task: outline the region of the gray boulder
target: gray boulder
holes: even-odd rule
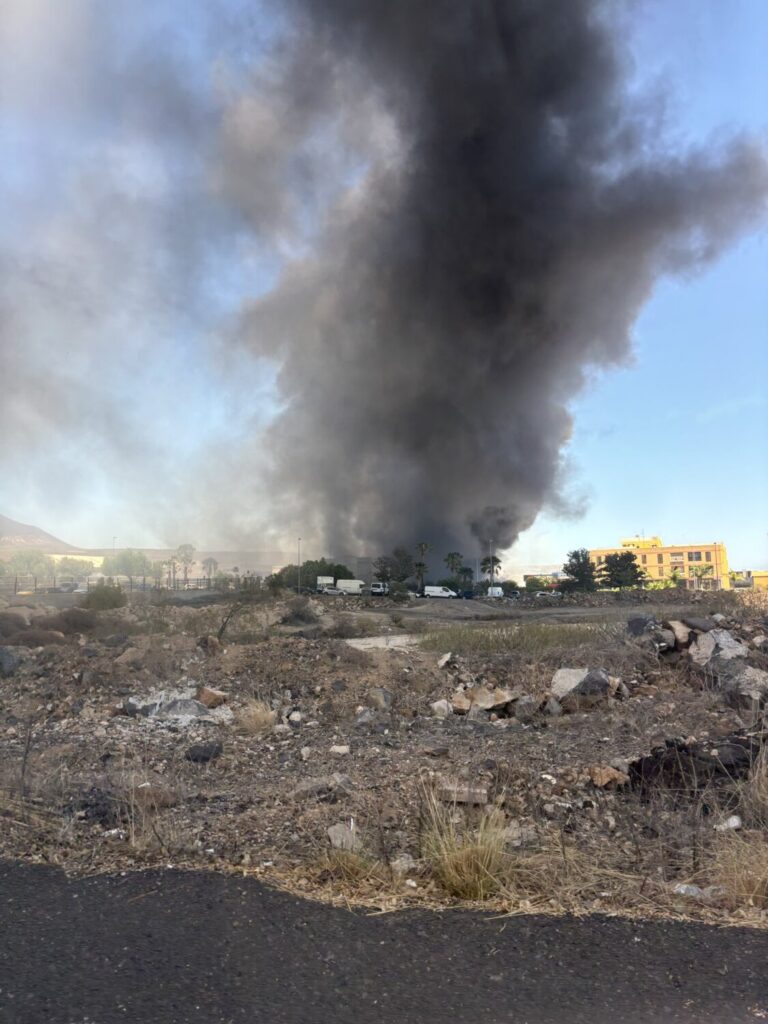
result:
[[[11,648],[5,647],[0,647],[0,678],[8,678],[13,675],[21,664],[21,659]]]
[[[720,661],[727,661],[737,658],[747,658],[750,649],[726,630],[715,628],[707,632],[700,634],[689,649],[690,658],[699,666],[706,666],[716,658]]]
[[[739,660],[732,659],[723,661],[718,660],[714,662],[720,687],[730,705],[738,709],[751,711],[756,714],[763,708],[768,700],[768,672]]]
[[[517,720],[527,724],[533,721],[538,714],[539,702],[532,696],[525,695],[518,699],[514,704],[514,715]]]
[[[649,631],[655,624],[655,616],[651,615],[641,615],[628,618],[627,623],[627,627],[628,633],[632,636],[640,636]]]
[[[382,711],[389,711],[392,707],[394,698],[392,693],[384,687],[373,687],[368,694],[368,700],[372,707]]]
[[[615,688],[607,672],[602,669],[588,669],[559,669],[554,674],[551,687],[551,695],[559,700],[562,707],[567,711],[586,710],[605,702],[609,697]]]
[[[691,628],[701,632],[709,632],[717,627],[717,623],[713,618],[705,617],[686,617],[682,619],[683,623]]]

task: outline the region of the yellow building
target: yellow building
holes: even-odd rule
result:
[[[721,542],[665,546],[659,537],[635,537],[621,540],[619,547],[590,550],[590,558],[599,570],[607,555],[633,551],[640,568],[644,571],[649,582],[657,582],[676,579],[692,589],[704,589],[709,590],[730,589],[731,584],[725,547]]]

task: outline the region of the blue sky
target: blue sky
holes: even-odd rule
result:
[[[764,228],[728,252],[715,266],[689,279],[663,280],[636,322],[633,362],[625,368],[598,374],[573,407],[574,433],[569,447],[572,487],[588,497],[588,512],[576,522],[564,522],[544,513],[507,557],[512,564],[557,562],[561,552],[577,546],[608,546],[636,533],[659,535],[669,543],[725,541],[733,567],[768,567],[768,266],[768,234]],[[682,143],[718,136],[735,126],[744,126],[768,142],[768,12],[762,0],[745,0],[724,4],[711,0],[662,0],[641,4],[631,26],[630,42],[639,86],[659,89],[665,97],[667,125]]]
[[[276,409],[275,366],[224,344],[228,320],[245,300],[269,287],[278,269],[274,248],[290,256],[289,243],[263,247],[219,210],[210,220],[195,220],[186,200],[205,178],[204,154],[218,140],[207,121],[274,27],[254,16],[252,34],[213,68],[207,61],[203,33],[215,33],[215,23],[179,3],[137,5],[89,22],[90,0],[71,0],[72,25],[49,32],[50,0],[10,0],[18,22],[8,42],[20,57],[0,81],[13,87],[0,119],[0,255],[10,269],[9,302],[28,293],[22,317],[1,344],[20,347],[0,364],[7,376],[0,464],[0,511],[83,545],[154,545],[191,541],[199,546],[242,543],[246,532],[216,524],[201,481],[212,465],[257,477],[258,445],[252,441]],[[561,520],[545,511],[506,557],[507,564],[559,563],[573,546],[606,546],[634,533],[659,534],[671,543],[724,540],[734,567],[768,567],[768,389],[768,234],[763,227],[699,276],[663,281],[636,321],[633,359],[621,369],[596,373],[572,408],[575,429],[567,451],[570,491],[586,499],[586,511],[578,520]],[[625,22],[633,88],[663,97],[665,138],[680,147],[746,127],[768,145],[768,13],[762,0],[642,0]],[[118,100],[120,76],[130,57],[160,37],[188,95],[177,97],[178,111]],[[101,224],[86,202],[102,189],[105,206],[117,196],[120,213]],[[186,269],[202,239],[207,240],[204,268],[193,275]],[[84,297],[77,309],[66,300],[75,277]],[[40,297],[53,295],[60,304],[46,317]],[[163,201],[171,187],[178,194],[170,206]],[[35,399],[21,408],[20,393]],[[201,161],[184,159],[197,148]],[[232,455],[246,449],[249,461]]]

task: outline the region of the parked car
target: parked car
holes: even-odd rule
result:
[[[322,590],[322,594],[329,596],[343,596],[344,592],[336,587],[327,586]]]
[[[468,590],[464,590],[459,592],[459,598],[466,600],[470,600],[474,599],[475,595],[474,590],[470,589]]]
[[[521,597],[520,591],[514,590],[507,593],[506,596],[508,599],[517,600]]]
[[[559,591],[537,591],[534,595],[535,598],[562,598],[562,593]]]

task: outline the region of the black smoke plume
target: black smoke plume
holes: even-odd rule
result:
[[[755,147],[738,137],[717,148],[673,153],[657,138],[658,108],[632,96],[625,82],[628,61],[606,5],[588,0],[308,0],[280,6],[293,14],[295,34],[281,58],[295,73],[284,77],[281,103],[295,121],[298,112],[336,105],[335,117],[358,110],[354,138],[363,155],[346,192],[325,217],[307,254],[289,263],[275,289],[249,309],[241,329],[248,344],[279,359],[283,410],[267,434],[272,499],[281,524],[325,539],[331,550],[381,549],[396,542],[426,540],[442,547],[509,546],[545,506],[561,501],[562,451],[572,428],[567,404],[577,394],[590,367],[618,364],[628,356],[632,323],[660,275],[692,271],[711,261],[752,222],[766,194],[766,163]],[[368,124],[378,141],[365,156],[365,109],[377,111]],[[309,52],[323,75],[295,74]]]

